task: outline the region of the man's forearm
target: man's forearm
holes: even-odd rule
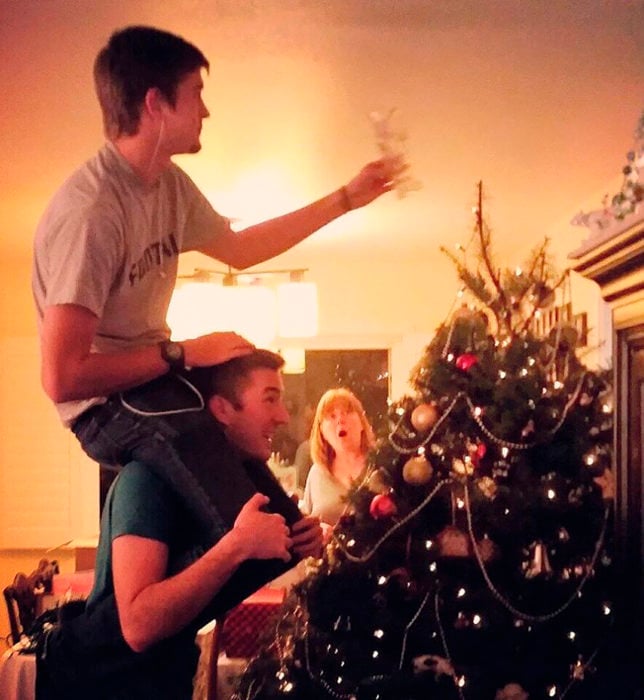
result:
[[[168,364],[163,360],[158,346],[147,346],[116,353],[90,353],[83,359],[60,364],[57,372],[48,371],[46,360],[43,361],[42,383],[48,396],[56,403],[89,398],[95,396],[103,396],[134,387],[163,375],[168,372]]]
[[[201,251],[238,269],[243,269],[266,261],[288,250],[324,226],[347,212],[349,205],[341,188],[297,210],[251,226],[236,233],[230,242],[216,241],[213,248]]]
[[[133,600],[119,599],[117,579],[115,580],[120,621],[125,640],[134,651],[143,651],[159,641],[175,634],[196,618],[236,570],[242,560],[236,534],[231,531],[198,560],[176,575],[150,584],[141,589]]]
[[[208,248],[200,249],[204,253],[238,269],[243,269],[265,261],[291,248],[328,223],[351,210],[364,206],[392,188],[398,166],[385,158],[369,163],[353,178],[345,185],[316,201],[291,213],[251,226],[237,234],[231,232],[217,237]]]
[[[132,535],[126,535],[115,538],[112,543],[114,585],[121,626],[125,640],[134,651],[141,651],[159,641],[176,633],[197,617],[222,588],[242,562],[249,560],[280,559],[285,562],[291,559],[289,551],[293,543],[284,518],[280,515],[265,512],[263,508],[268,505],[269,497],[257,492],[245,503],[235,521],[233,528],[199,559],[178,574],[164,579],[168,561],[168,546],[162,542]]]
[[[165,374],[169,368],[169,362],[163,359],[159,345],[155,344],[109,353],[91,353],[99,320],[88,310],[78,305],[53,305],[46,310],[41,334],[42,384],[49,397],[56,403],[108,395],[140,385]],[[253,347],[251,343],[234,332],[218,332],[181,341],[186,366],[198,367],[218,364],[251,351]]]
[[[168,364],[162,359],[160,349],[157,345],[139,347],[117,352],[102,354],[93,353],[92,349],[98,326],[98,318],[87,308],[73,303],[47,306],[44,313],[41,330],[41,381],[46,394],[56,403],[107,395],[142,384],[163,374],[168,371]]]

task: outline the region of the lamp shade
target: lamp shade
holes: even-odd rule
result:
[[[318,304],[317,287],[315,283],[298,281],[282,283],[277,287],[278,335],[284,338],[295,338],[316,336],[318,329]]]
[[[180,286],[176,287],[173,293],[168,310],[166,320],[170,328],[173,340],[183,340],[208,333],[214,330],[209,310],[216,307],[217,299],[217,292],[213,284],[201,282],[188,282]]]
[[[225,286],[208,282],[189,282],[174,290],[167,316],[167,321],[172,331],[173,339],[180,340],[195,337],[217,331],[235,331],[256,345],[263,347],[270,345],[275,337],[276,327],[276,310],[275,295],[271,289],[260,285],[243,286],[239,285]]]
[[[304,348],[292,347],[279,349],[279,351],[285,362],[283,369],[283,374],[303,374],[306,370],[306,357]]]
[[[212,311],[213,320],[215,324],[215,330],[231,330],[238,333],[259,347],[265,347],[271,344],[276,334],[276,309],[275,294],[270,288],[260,285],[235,285],[218,287],[218,297],[217,308]]]

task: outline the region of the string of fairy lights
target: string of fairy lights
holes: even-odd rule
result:
[[[360,554],[353,553],[358,544],[354,538],[346,542],[334,532],[334,543],[349,561],[363,564],[368,562],[388,539],[420,514],[444,488],[452,489],[455,484],[463,486],[464,498],[458,505],[465,508],[468,533],[474,555],[482,576],[489,591],[508,611],[523,621],[538,623],[550,620],[561,614],[580,596],[596,565],[604,544],[609,518],[610,509],[606,506],[602,527],[597,537],[592,557],[584,575],[566,601],[549,612],[536,615],[520,609],[501,593],[490,576],[473,527],[468,479],[449,477],[439,481],[421,503],[403,518],[394,521],[390,528],[367,551]],[[497,436],[483,424],[479,411],[465,392],[459,392],[437,422],[428,436],[412,449],[396,443],[396,428],[390,435],[390,443],[399,454],[421,453],[434,436],[459,401],[466,400],[470,414],[486,437],[504,450],[524,450],[536,443],[515,443]],[[309,678],[335,700],[355,700],[357,691],[341,692],[330,684],[313,666],[310,655],[308,622],[297,636],[304,639],[305,667]],[[437,623],[448,671],[452,678],[460,700],[464,698],[462,690],[468,679],[454,672],[447,640],[442,624],[440,612],[440,596],[436,592],[434,602]],[[563,700],[576,681],[583,677],[586,670],[592,666],[597,649],[585,661],[577,660],[570,683],[561,690],[554,685],[547,689],[548,696]],[[283,691],[289,695],[291,682],[288,676],[286,663],[288,655],[280,645],[280,633],[277,629],[275,640],[280,661],[278,676]],[[431,592],[429,589],[406,626],[401,643],[399,665],[401,669],[405,657],[408,633],[426,606]],[[570,410],[578,401],[585,375],[581,375],[573,390],[555,427],[549,432],[556,433],[564,422]],[[261,691],[261,686],[250,685],[245,700],[253,700]],[[375,682],[388,679],[384,673],[366,679]],[[372,471],[365,476],[362,487],[372,475]],[[611,614],[608,607],[604,614]]]
[[[535,441],[528,441],[520,443],[511,441],[498,436],[486,426],[483,420],[483,411],[480,406],[475,405],[466,393],[462,391],[457,393],[429,433],[424,439],[410,447],[406,447],[396,442],[398,432],[405,417],[405,412],[401,408],[402,414],[398,422],[389,434],[389,442],[399,454],[411,454],[416,453],[422,455],[427,444],[431,442],[441,426],[447,419],[462,398],[467,403],[471,417],[477,424],[484,435],[492,442],[508,450],[527,450],[532,448],[539,442]],[[565,405],[557,422],[553,427],[544,432],[544,436],[551,436],[556,434],[564,423],[570,411],[577,403],[584,384],[585,374],[582,374]]]

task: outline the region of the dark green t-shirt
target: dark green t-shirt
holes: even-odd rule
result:
[[[144,697],[159,700],[188,700],[192,694],[192,682],[198,658],[195,634],[200,627],[238,603],[245,597],[295,564],[296,558],[287,563],[277,559],[244,561],[202,613],[187,627],[143,653],[135,653],[125,643],[119,626],[112,577],[111,543],[118,535],[129,534],[150,538],[166,543],[169,551],[167,576],[182,570],[205,551],[198,543],[198,530],[172,490],[144,464],[132,462],[123,468],[108,494],[103,510],[94,585],[84,613],[60,626],[51,633],[38,659],[38,676],[44,679],[38,700],[87,700],[139,700]],[[221,482],[221,501],[230,511],[231,523],[248,494],[241,495],[235,491],[242,479],[248,482],[249,493],[258,490],[271,496],[270,510],[281,513],[290,524],[302,516],[266,466],[257,460],[235,458],[230,462]],[[211,446],[206,438],[196,441],[201,451],[208,453]]]
[[[203,550],[195,542],[195,527],[171,489],[147,466],[138,462],[130,462],[120,473],[108,492],[101,519],[101,533],[96,558],[94,587],[88,599],[88,611],[102,600],[114,593],[112,573],[112,542],[121,535],[134,535],[163,542],[168,546],[168,576],[180,571],[203,554]]]
[[[123,638],[119,624],[113,585],[111,543],[118,536],[128,534],[154,539],[166,543],[169,549],[167,576],[183,569],[204,552],[194,543],[196,528],[172,491],[144,464],[133,462],[124,467],[109,491],[103,511],[95,574],[95,582],[84,613],[68,621],[52,632],[38,661],[37,697],[44,700],[64,698],[70,700],[90,697],[94,700],[139,700],[143,698],[170,700],[190,700],[199,651],[195,642],[196,631],[209,620],[206,612],[172,637],[163,640],[141,654],[132,651]]]

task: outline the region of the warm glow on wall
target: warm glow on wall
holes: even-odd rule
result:
[[[313,282],[291,281],[278,285],[277,292],[278,336],[285,338],[308,337],[316,335],[318,331],[318,308],[317,287]]]
[[[265,163],[245,171],[224,190],[207,192],[208,197],[218,211],[223,212],[231,218],[231,225],[236,231],[252,225],[275,217],[296,209],[301,203],[294,194],[297,190],[291,178],[287,175],[282,167],[275,163]]]
[[[169,307],[166,320],[171,329],[173,339],[181,340],[204,334],[213,330],[212,325],[206,314],[208,308],[213,308],[216,302],[216,293],[212,285],[196,282],[189,282],[175,289]]]
[[[267,347],[274,341],[276,333],[275,322],[275,296],[272,290],[259,284],[244,286],[214,286],[218,291],[218,305],[211,315],[216,324],[214,330],[233,330],[260,347]]]

